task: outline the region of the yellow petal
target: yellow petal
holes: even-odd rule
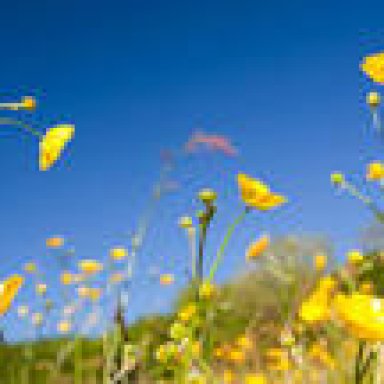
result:
[[[63,125],[59,125],[49,129],[43,137],[40,142],[39,151],[39,169],[42,171],[46,171],[54,165],[61,155],[67,143],[71,140],[73,136],[76,128],[72,125],[64,124]]]
[[[5,314],[9,309],[24,281],[23,277],[19,275],[14,275],[0,283],[0,315]]]

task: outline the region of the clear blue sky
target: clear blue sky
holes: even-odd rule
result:
[[[76,138],[66,159],[48,173],[39,173],[36,166],[36,144],[33,140],[0,139],[0,228],[1,276],[18,269],[23,261],[37,259],[50,272],[56,268],[44,249],[45,237],[63,233],[76,248],[79,257],[103,258],[110,244],[122,242],[122,234],[132,230],[146,203],[153,181],[157,178],[160,152],[163,148],[179,149],[195,128],[229,136],[241,152],[237,160],[208,156],[180,166],[180,180],[187,180],[191,171],[193,180],[163,203],[145,248],[145,260],[187,256],[182,238],[175,227],[177,217],[191,208],[190,199],[199,187],[207,185],[218,188],[221,216],[212,236],[217,242],[226,223],[239,207],[234,182],[235,171],[241,170],[263,178],[289,197],[290,204],[271,220],[251,219],[246,234],[239,236],[228,254],[227,263],[220,272],[222,278],[241,268],[243,250],[252,233],[257,234],[263,229],[274,233],[305,232],[325,234],[335,241],[338,252],[357,245],[356,236],[370,217],[354,200],[337,198],[329,184],[329,173],[336,169],[354,173],[362,172],[365,160],[378,156],[366,135],[367,115],[362,102],[364,90],[369,86],[357,69],[363,54],[384,48],[384,33],[379,34],[384,8],[379,2],[364,6],[357,2],[259,1],[100,1],[67,1],[2,2],[0,16],[2,49],[0,62],[1,96],[7,100],[26,94],[36,95],[40,102],[38,111],[32,119],[44,127],[54,122],[71,121],[77,125]],[[136,288],[129,319],[155,309],[156,287]],[[6,325],[20,329],[11,314]]]

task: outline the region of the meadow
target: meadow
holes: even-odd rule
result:
[[[226,254],[252,216],[278,215],[290,202],[290,198],[276,186],[240,170],[226,180],[237,192],[231,199],[238,208],[236,215],[227,223],[213,254],[207,254],[206,245],[216,222],[222,220],[219,194],[208,186],[196,191],[189,212],[181,212],[176,226],[189,255],[183,277],[187,281],[177,294],[170,311],[145,315],[127,324],[126,314],[135,298],[130,293],[132,276],[143,274],[140,258],[157,204],[170,191],[178,186],[168,177],[173,165],[173,154],[163,153],[160,180],[155,183],[147,208],[128,243],[112,245],[103,259],[76,258],[65,237],[55,234],[45,240],[45,248],[60,267],[55,286],[48,285],[45,267],[32,259],[19,266],[15,273],[2,277],[0,288],[0,323],[6,324],[11,314],[20,323],[28,336],[9,341],[7,332],[3,332],[0,347],[0,380],[1,384],[88,383],[183,383],[305,384],[384,383],[384,251],[373,236],[367,249],[353,247],[341,258],[334,257],[329,243],[320,236],[274,235],[274,227],[258,234],[245,246],[240,256],[248,265],[245,271],[219,283],[216,275],[226,262]],[[329,185],[339,197],[352,197],[371,213],[377,239],[383,235],[384,213],[380,206],[379,196],[384,186],[384,162],[375,160],[361,166],[358,182],[338,170],[329,175]],[[41,133],[20,120],[4,117],[0,123],[8,128],[14,126],[37,138],[39,146],[39,170],[48,173],[52,167],[59,167],[61,158],[75,136],[75,126],[70,124],[57,125]],[[366,95],[366,110],[373,132],[383,135],[380,118],[381,97],[374,87],[384,84],[384,52],[364,57],[360,69],[373,87]],[[229,156],[236,156],[236,150],[227,137],[198,132],[189,139],[183,150],[193,152],[203,148]],[[158,295],[174,285],[182,272],[168,268],[149,272]],[[1,111],[35,110],[36,100],[29,96],[18,102],[0,104]],[[112,307],[113,311],[107,322],[102,314]],[[87,332],[95,327],[96,333]]]

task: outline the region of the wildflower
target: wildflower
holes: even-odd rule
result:
[[[75,279],[72,273],[68,272],[69,271],[65,271],[61,273],[60,278],[62,284],[64,285],[68,285],[72,284],[75,280]]]
[[[234,373],[231,370],[227,369],[223,371],[223,383],[226,384],[230,384],[234,383],[235,377]]]
[[[380,341],[384,341],[384,300],[374,296],[358,293],[354,293],[350,295],[340,294],[335,297],[334,304],[335,316],[345,327],[350,334],[355,337],[363,340]]]
[[[360,250],[350,250],[347,254],[347,258],[348,262],[352,265],[357,265],[361,263],[364,259],[364,257]]]
[[[99,288],[90,288],[88,291],[87,295],[90,300],[94,301],[94,302],[99,300],[102,294],[102,290]]]
[[[22,318],[28,315],[29,311],[29,307],[24,305],[20,305],[17,309],[17,313],[20,318]]]
[[[339,172],[335,172],[331,174],[331,182],[336,186],[340,186],[344,184],[345,182],[345,178],[343,174]]]
[[[127,257],[128,253],[127,249],[122,247],[115,247],[110,250],[110,257],[114,260],[119,261],[117,260],[121,260]]]
[[[32,314],[32,324],[36,327],[41,326],[43,321],[43,314],[39,312],[37,312]]]
[[[74,134],[75,129],[73,125],[68,125],[58,125],[47,130],[40,142],[39,151],[39,167],[41,171],[47,171],[54,165],[61,155],[67,144],[72,138]]]
[[[84,298],[85,298],[89,297],[90,288],[85,286],[81,286],[77,288],[77,292],[79,297]]]
[[[4,280],[0,284],[0,316],[5,314],[9,309],[24,281],[23,277],[19,275],[12,275],[12,276]]]
[[[369,92],[366,97],[366,102],[368,106],[372,108],[376,108],[380,105],[381,99],[381,97],[379,93],[377,92],[371,91],[373,92]]]
[[[228,355],[229,360],[234,363],[243,363],[245,359],[245,355],[244,351],[236,348],[231,348]]]
[[[43,283],[38,283],[35,288],[36,289],[36,293],[39,295],[44,295],[46,293],[47,289],[47,285]]]
[[[187,229],[192,227],[193,226],[193,222],[191,217],[189,216],[182,216],[179,220],[179,222],[178,223],[180,228],[182,228]]]
[[[320,343],[314,343],[308,352],[308,356],[313,360],[319,364],[329,369],[334,369],[335,367],[335,361],[333,357],[332,357],[325,346]]]
[[[190,321],[192,317],[196,314],[197,309],[195,304],[194,303],[190,303],[179,312],[178,316],[181,321],[186,322]]]
[[[364,58],[361,64],[361,68],[364,73],[372,80],[376,83],[380,84],[384,84],[384,52],[373,54],[368,56]]]
[[[318,271],[322,271],[325,269],[327,262],[327,255],[322,253],[319,253],[314,256],[314,265],[316,270]]]
[[[372,294],[374,290],[374,287],[372,282],[362,282],[359,287],[359,289],[360,293],[370,295],[368,294]]]
[[[174,275],[172,274],[164,274],[160,276],[160,284],[165,286],[173,284],[174,280]]]
[[[238,346],[243,349],[248,350],[252,348],[252,341],[248,336],[244,335],[240,336],[239,336],[236,341],[237,346]]]
[[[124,275],[121,273],[118,272],[114,273],[110,276],[109,281],[112,283],[116,284],[122,282],[124,279]]]
[[[383,163],[378,161],[374,161],[374,162],[369,163],[367,167],[366,176],[367,181],[379,181],[384,179],[384,165]]]
[[[205,299],[209,299],[213,297],[217,291],[215,285],[209,282],[203,282],[200,287],[199,290],[199,294],[200,298]]]
[[[80,270],[87,275],[89,275],[97,273],[102,271],[103,269],[103,265],[99,262],[95,260],[81,260],[78,265]]]
[[[281,205],[286,202],[286,198],[283,196],[278,194],[272,193],[267,185],[256,179],[254,179],[244,174],[238,174],[238,185],[243,202],[250,208],[255,208],[261,210],[269,210],[277,207]]]
[[[64,244],[64,240],[62,237],[56,236],[55,237],[51,237],[46,240],[46,247],[49,248],[59,248],[63,246]]]
[[[257,258],[269,247],[270,243],[270,239],[269,235],[263,235],[258,239],[252,243],[251,243],[246,252],[246,260],[251,261],[249,260],[253,260]]]
[[[266,377],[262,374],[246,374],[245,377],[244,384],[267,384],[267,382]]]
[[[31,274],[36,272],[37,271],[37,267],[36,264],[31,262],[32,263],[26,263],[24,266],[24,271],[28,273],[32,273]]]
[[[60,333],[66,333],[70,332],[71,328],[71,323],[68,321],[60,321],[58,324],[57,328]]]
[[[206,204],[211,204],[216,200],[217,196],[216,192],[211,189],[204,189],[199,192],[198,196],[201,201]]]
[[[171,326],[170,333],[170,337],[175,340],[180,340],[184,339],[187,335],[187,330],[184,325],[178,322],[176,322]]]
[[[36,107],[36,100],[34,97],[30,96],[24,96],[21,100],[20,107],[23,109],[31,111],[35,109]]]

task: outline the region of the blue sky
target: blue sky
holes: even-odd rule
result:
[[[384,34],[379,31],[383,6],[372,3],[364,8],[352,2],[302,1],[278,2],[236,1],[127,1],[61,1],[9,2],[1,6],[2,50],[0,64],[2,99],[8,100],[32,93],[39,99],[38,112],[26,118],[45,127],[56,122],[68,121],[76,123],[76,138],[65,159],[48,173],[39,173],[36,165],[37,143],[27,138],[0,139],[1,216],[0,258],[4,265],[2,276],[17,269],[25,261],[35,258],[49,272],[56,268],[44,249],[45,237],[62,233],[75,248],[80,258],[103,258],[110,244],[125,242],[125,235],[135,227],[159,171],[159,154],[164,148],[179,149],[196,128],[230,137],[241,152],[238,159],[209,154],[179,163],[174,178],[182,182],[182,188],[164,201],[150,231],[143,260],[186,256],[184,242],[175,225],[178,216],[197,206],[190,200],[200,187],[211,186],[218,190],[220,208],[217,225],[213,230],[209,253],[220,238],[225,225],[240,206],[233,180],[238,169],[262,178],[289,197],[290,204],[271,219],[253,217],[228,253],[227,263],[219,273],[223,279],[242,268],[242,252],[250,237],[264,229],[276,233],[322,233],[335,242],[338,255],[357,244],[357,236],[371,218],[353,199],[336,197],[329,183],[329,173],[336,169],[355,174],[362,173],[366,160],[378,157],[382,148],[372,144],[363,101],[365,91],[372,87],[357,70],[362,55],[384,48]],[[156,287],[137,287],[129,315],[130,319],[155,309]],[[19,328],[11,314],[6,320],[7,326]],[[163,298],[162,308],[166,307],[176,288]]]

